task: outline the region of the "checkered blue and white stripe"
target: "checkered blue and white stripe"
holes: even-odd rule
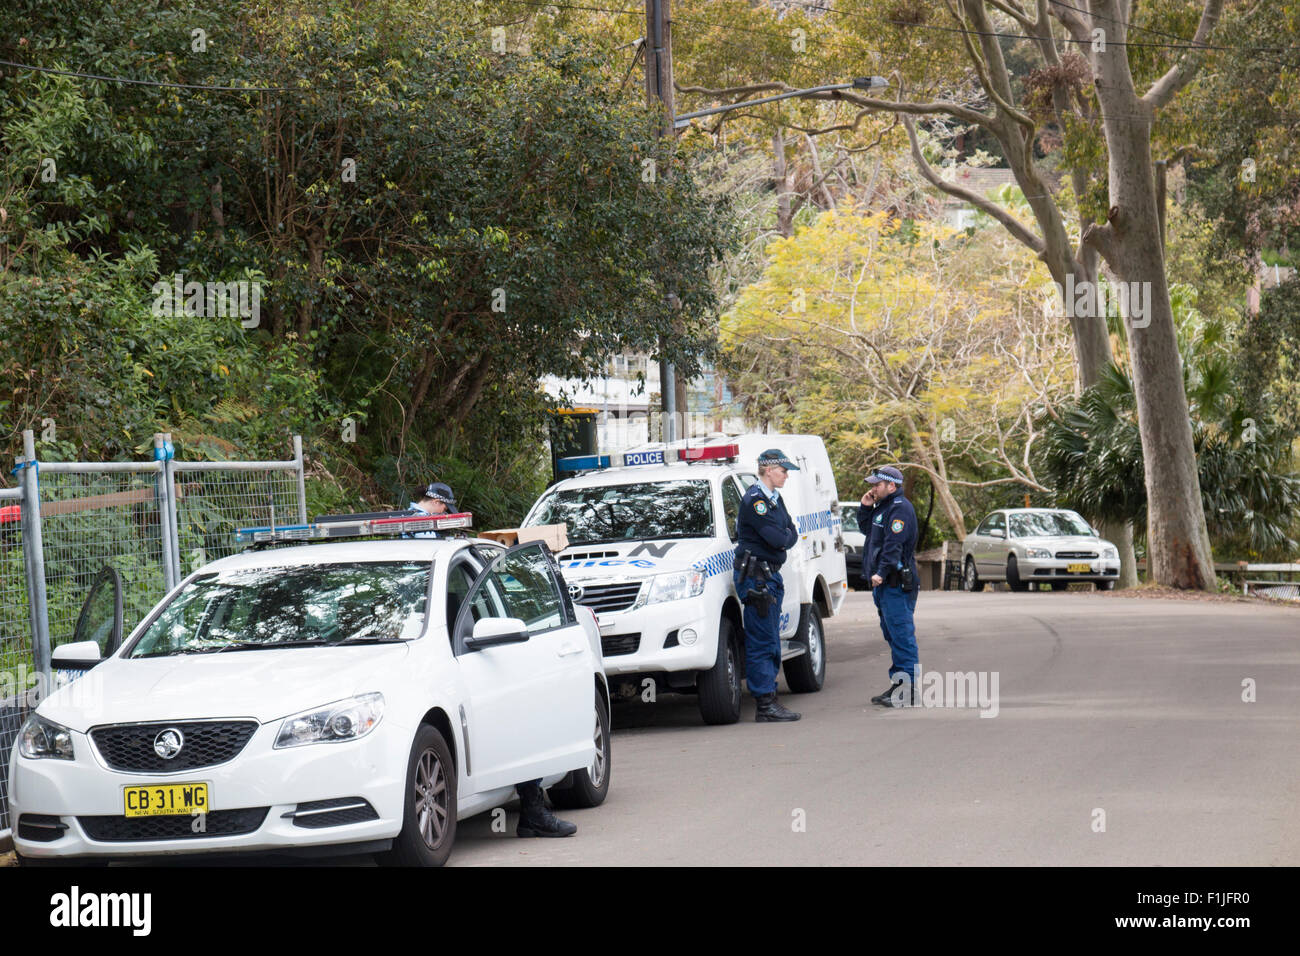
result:
[[[694,562],[693,568],[704,572],[706,578],[711,577],[717,574],[731,572],[734,560],[735,548],[714,554]]]

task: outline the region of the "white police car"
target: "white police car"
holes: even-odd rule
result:
[[[777,444],[799,463],[783,490],[800,536],[781,570],[786,594],[780,621],[785,676],[791,692],[819,691],[827,668],[822,620],[838,612],[847,591],[835,482],[823,442],[816,436],[748,435],[714,439],[692,447],[649,446],[614,455],[562,459],[561,468],[580,473],[557,483],[545,492],[525,518],[524,526],[565,524],[569,543],[558,557],[573,600],[596,611],[607,675],[624,698],[667,690],[697,694],[704,721],[715,725],[739,720],[744,662],[742,613],[732,578],[737,515],[743,493],[755,482],[758,452]]]
[[[272,543],[205,565],[168,594],[112,655],[44,700],[21,730],[10,764],[10,810],[15,848],[25,863],[185,853],[331,848],[331,852],[380,852],[387,863],[438,865],[451,853],[458,820],[503,804],[518,783],[541,777],[559,806],[594,806],[602,802],[610,784],[609,700],[594,615],[570,601],[554,559],[540,542],[504,549],[492,542],[462,538],[416,539],[397,535],[465,526],[469,515],[416,518],[365,516],[240,535]],[[100,652],[91,640],[55,649],[55,668]],[[383,540],[345,540],[284,547],[272,542],[387,534]]]

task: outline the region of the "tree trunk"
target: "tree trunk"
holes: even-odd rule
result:
[[[1091,229],[1088,237],[1130,292],[1125,318],[1142,443],[1148,507],[1148,566],[1150,579],[1162,585],[1191,589],[1213,589],[1215,576],[1197,469],[1190,417],[1165,271],[1150,150],[1151,107],[1136,95],[1127,59],[1127,47],[1113,42],[1095,55],[1097,89],[1108,148],[1110,209],[1108,226]]]

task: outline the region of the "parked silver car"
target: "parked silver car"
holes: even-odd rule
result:
[[[1005,581],[1012,591],[1024,591],[1037,582],[1049,582],[1053,590],[1064,590],[1073,581],[1092,581],[1098,590],[1111,590],[1119,575],[1120,564],[1118,550],[1113,543],[1100,538],[1099,533],[1074,511],[1060,509],[1020,508],[998,510],[988,515],[966,538],[962,545],[963,581],[966,591],[980,591],[988,581]]]

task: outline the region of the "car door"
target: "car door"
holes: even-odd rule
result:
[[[95,642],[99,648],[99,659],[105,658],[116,652],[121,645],[123,633],[123,602],[121,577],[113,567],[105,565],[96,577],[79,614],[70,643]],[[61,686],[78,678],[97,664],[98,660],[82,661],[60,661],[54,668],[56,686]]]
[[[586,638],[560,588],[554,562],[540,542],[530,542],[501,553],[480,573],[457,615],[453,631],[453,648],[469,699],[467,720],[471,774],[476,791],[490,790],[573,769],[573,753],[591,745],[594,686],[587,662]],[[474,649],[472,635],[478,620],[514,618],[524,622],[517,641]]]
[[[987,531],[984,538],[983,563],[980,574],[985,577],[1000,577],[1005,575],[1007,548],[1006,534],[1007,530],[1005,512],[996,512],[990,517]]]

